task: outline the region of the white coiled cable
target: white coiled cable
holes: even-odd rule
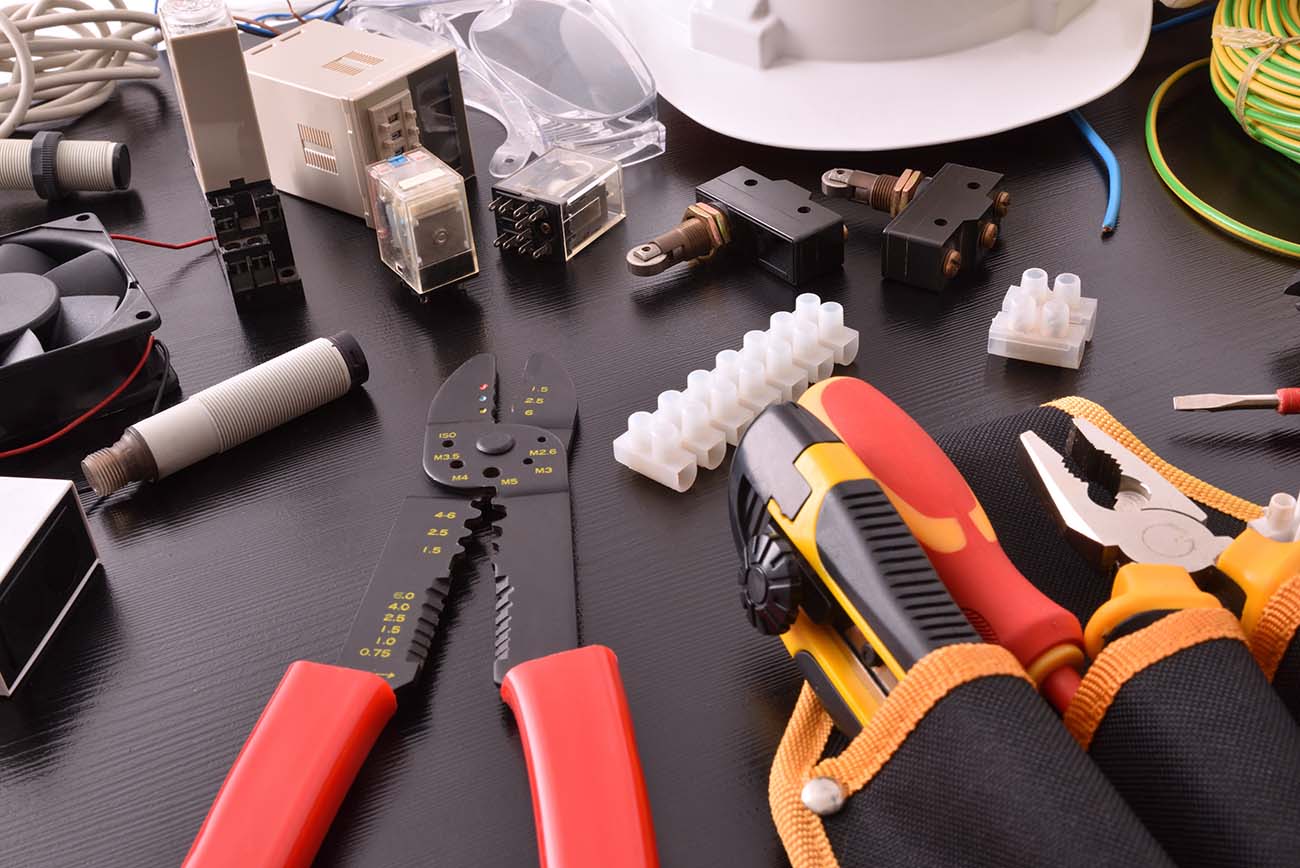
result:
[[[0,87],[0,139],[8,138],[19,126],[77,118],[110,99],[119,80],[156,79],[160,74],[158,67],[129,61],[154,61],[158,55],[157,45],[162,39],[156,14],[126,9],[123,0],[109,0],[111,8],[96,8],[80,0],[36,0],[30,3],[0,7],[0,72],[9,72],[10,82]],[[56,29],[70,30],[73,35],[59,36],[48,33]]]

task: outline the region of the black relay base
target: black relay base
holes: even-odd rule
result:
[[[295,266],[291,244],[278,192],[269,180],[248,184],[237,180],[228,188],[207,194],[210,218],[225,268],[227,280],[236,304],[242,310],[303,300],[302,283]]]

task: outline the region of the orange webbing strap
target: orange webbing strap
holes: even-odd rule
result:
[[[1094,661],[1084,676],[1077,692],[1063,719],[1064,725],[1086,751],[1120,689],[1137,674],[1154,664],[1188,648],[1213,640],[1232,639],[1245,642],[1245,637],[1235,616],[1229,610],[1197,608],[1171,613],[1144,629],[1111,642]]]
[[[1162,459],[1100,405],[1083,398],[1072,396],[1055,400],[1044,405],[1058,409],[1074,417],[1086,419],[1117,440],[1139,458],[1148,464],[1186,496],[1204,505],[1243,521],[1249,521],[1263,515],[1263,507],[1231,494],[1175,467]]]
[[[821,818],[806,807],[801,800],[802,787],[810,776],[810,771],[820,757],[833,726],[831,719],[819,702],[812,688],[805,681],[793,713],[777,750],[769,780],[769,804],[773,819],[788,856],[794,868],[838,868],[838,863],[822,825]]]
[[[894,754],[929,711],[954,688],[986,676],[1013,676],[1032,683],[1012,654],[1000,646],[985,644],[950,645],[933,651],[914,666],[850,745],[838,756],[818,762],[832,728],[831,720],[806,683],[776,754],[769,783],[769,800],[774,822],[794,868],[831,868],[838,865],[820,818],[804,806],[800,794],[805,783],[815,777],[829,777],[838,781],[847,798],[865,786]]]
[[[1300,575],[1284,583],[1270,598],[1249,640],[1252,653],[1268,679],[1272,681],[1282,658],[1300,626]]]

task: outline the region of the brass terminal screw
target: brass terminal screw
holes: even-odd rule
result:
[[[988,222],[983,225],[980,235],[979,240],[982,247],[987,250],[991,249],[996,245],[999,235],[999,229],[997,224],[992,222]]]
[[[994,208],[995,212],[1000,218],[1005,216],[1009,209],[1011,202],[1011,196],[1009,192],[1005,191],[1001,191],[994,197]]]
[[[962,258],[958,250],[950,249],[943,262],[943,273],[946,278],[951,279],[957,276],[960,271],[962,263]]]

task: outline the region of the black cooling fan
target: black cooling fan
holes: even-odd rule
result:
[[[160,326],[160,317],[133,274],[129,271],[102,225],[92,214],[81,214],[0,237],[0,448],[40,438],[88,411],[122,383],[142,357],[150,334]],[[165,360],[155,352],[127,389],[102,411],[107,414],[144,400],[152,400],[164,377],[170,389],[178,386]]]

